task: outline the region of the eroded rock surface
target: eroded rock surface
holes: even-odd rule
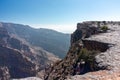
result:
[[[45,77],[46,80],[63,80],[69,78],[67,79],[74,80],[96,80],[116,80],[114,79],[119,80],[120,58],[120,37],[119,39],[120,33],[120,22],[99,21],[89,21],[87,22],[79,23],[78,22],[76,31],[71,35],[71,46],[66,56],[63,60],[59,61],[55,64],[47,71],[46,72],[47,75]],[[80,65],[79,70],[76,71],[76,69],[78,65]],[[88,59],[86,59],[86,56],[89,56]],[[70,78],[70,76],[74,76],[71,79]],[[73,75],[77,75],[77,79],[76,76]],[[81,75],[82,73],[84,75]],[[89,54],[91,54],[92,52],[92,55]],[[86,54],[87,52],[88,54]],[[92,63],[91,61],[92,59]],[[78,75],[79,73],[80,75]],[[112,76],[113,74],[113,78]],[[88,60],[89,59],[91,60]],[[104,77],[101,77],[102,76]]]
[[[6,67],[0,67],[0,80],[10,80],[10,78],[9,69]]]

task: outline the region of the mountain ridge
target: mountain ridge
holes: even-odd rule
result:
[[[23,78],[28,77],[37,76],[38,72],[44,69],[47,64],[50,64],[56,61],[57,60],[59,60],[59,58],[51,53],[50,53],[39,47],[33,46],[32,46],[28,43],[27,43],[21,38],[17,36],[17,37],[10,34],[9,33],[5,27],[4,25],[0,25],[0,67],[1,73],[0,78],[4,80],[5,78],[5,77],[10,79],[11,78]]]
[[[61,58],[65,58],[64,57],[66,54],[70,44],[70,36],[71,35],[62,33],[49,29],[45,29],[41,28],[39,29],[35,29],[27,25],[16,24],[12,23],[1,23],[1,25],[4,25],[9,33],[10,34],[15,35],[24,39],[32,45],[35,46],[39,46],[48,51],[49,52],[53,53]]]

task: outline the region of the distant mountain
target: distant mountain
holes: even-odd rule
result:
[[[61,33],[53,30],[40,28],[41,29],[36,29],[29,27],[31,26],[18,24],[8,23],[1,23],[1,25],[2,25],[6,28],[9,33],[9,34],[23,38],[32,45],[35,46],[41,47],[49,52],[50,52],[60,57],[60,58],[64,58],[64,57],[66,54],[69,48],[70,42],[70,35],[68,34]]]
[[[54,55],[53,54],[46,51],[40,47],[33,46],[28,43],[28,42],[21,38],[15,35],[9,33],[7,29],[6,30],[6,26],[2,23],[0,23],[0,79],[3,80],[11,80],[7,78],[11,78],[9,77],[14,78],[20,78],[36,76],[38,73],[40,71],[45,68],[46,65],[52,63],[57,60],[60,59],[58,58]],[[5,79],[6,78],[8,79]]]

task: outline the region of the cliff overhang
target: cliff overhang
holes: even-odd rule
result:
[[[77,29],[73,33],[71,36],[71,46],[66,56],[63,60],[59,61],[52,66],[45,77],[46,80],[53,79],[66,79],[68,76],[73,75],[84,74],[91,71],[97,71],[102,70],[115,71],[117,72],[120,68],[120,64],[117,62],[120,62],[119,56],[120,54],[119,50],[120,48],[120,41],[119,43],[120,37],[119,39],[120,33],[120,22],[104,21],[87,21],[89,22],[78,23],[77,25]]]

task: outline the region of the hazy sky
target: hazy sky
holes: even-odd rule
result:
[[[70,32],[70,33],[74,31],[76,29],[76,25],[78,22],[94,20],[109,20],[109,21],[113,20],[117,21],[120,20],[120,0],[0,0],[0,21],[5,22],[10,22],[24,24],[30,25],[33,27],[40,28],[40,27],[44,28],[48,28],[57,30],[58,31],[67,33]]]

